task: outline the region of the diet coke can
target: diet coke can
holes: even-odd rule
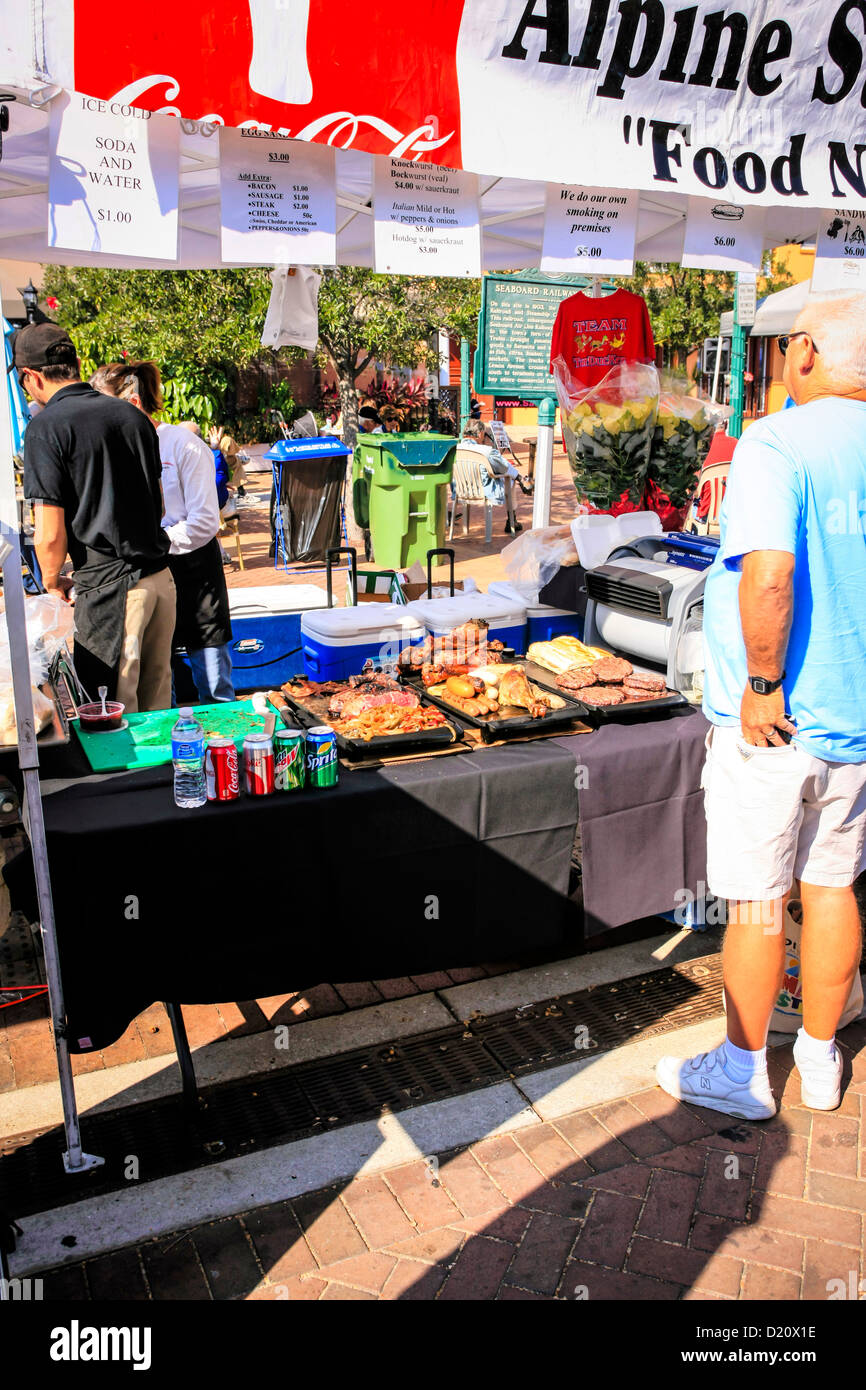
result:
[[[247,794],[256,796],[272,794],[275,786],[274,767],[274,751],[271,739],[266,733],[254,733],[246,736],[243,745],[245,776],[245,785]]]
[[[239,798],[239,765],[238,752],[234,741],[230,738],[222,736],[211,736],[207,742],[205,757],[206,791],[208,801],[229,801]]]

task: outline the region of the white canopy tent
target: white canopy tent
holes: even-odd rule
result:
[[[806,305],[810,297],[811,281],[807,280],[788,287],[764,298],[759,304],[753,325],[747,329],[747,336],[758,337],[771,337],[790,332],[799,313]],[[734,315],[732,310],[720,315],[720,336],[731,336],[734,326]]]

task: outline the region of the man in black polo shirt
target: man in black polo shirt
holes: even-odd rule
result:
[[[68,554],[75,570],[75,662],[79,677],[93,699],[101,684],[131,712],[171,706],[171,644],[175,621],[175,587],[167,562],[169,541],[160,524],[162,509],[158,437],[148,418],[126,402],[101,394],[82,381],[76,350],[66,331],[47,321],[20,329],[13,339],[14,362],[22,387],[44,409],[29,423],[24,439],[24,493],[37,506],[36,551],[46,591],[68,601],[69,582],[60,573]]]

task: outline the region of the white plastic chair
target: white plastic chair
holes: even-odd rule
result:
[[[449,541],[453,539],[454,523],[458,503],[463,505],[463,538],[468,537],[470,516],[469,511],[471,505],[485,506],[485,545],[492,542],[492,508],[501,504],[493,502],[483,494],[483,480],[485,476],[498,477],[488,460],[478,451],[458,447],[455,452],[455,458],[452,477],[457,494],[452,498],[450,523],[448,537]],[[502,477],[509,520],[514,526],[514,516],[511,492],[511,477]]]

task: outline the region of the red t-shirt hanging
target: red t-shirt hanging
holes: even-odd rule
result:
[[[652,364],[655,359],[655,346],[646,304],[642,296],[620,288],[611,295],[597,298],[579,292],[563,301],[560,305],[554,325],[551,346],[551,371],[555,357],[562,356],[574,376],[585,385],[594,386],[621,360]]]

